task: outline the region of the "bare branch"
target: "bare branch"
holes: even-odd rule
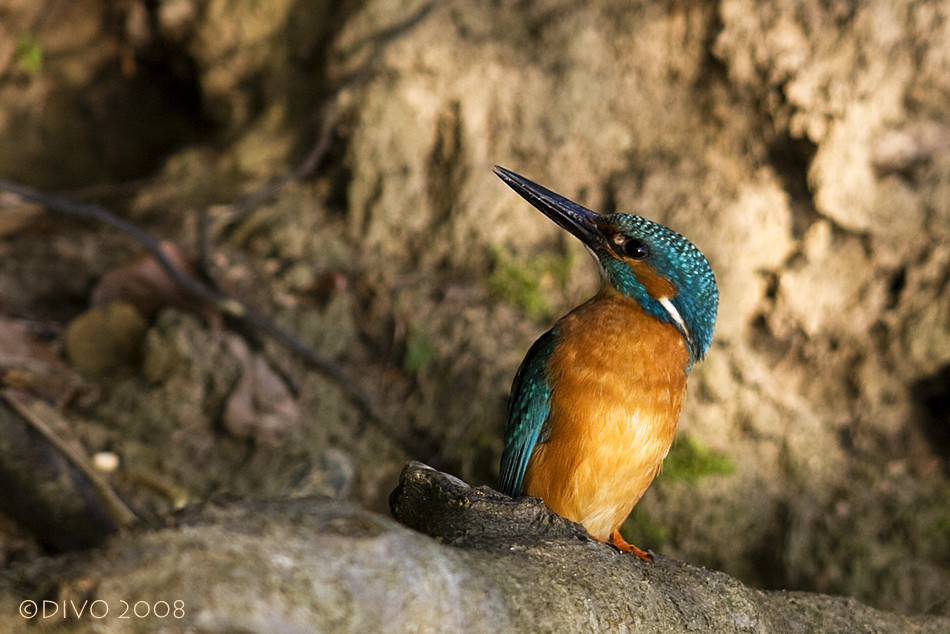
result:
[[[409,451],[412,446],[406,439],[400,437],[350,377],[336,364],[264,316],[235,299],[182,271],[171,261],[161,247],[160,241],[144,230],[130,222],[97,205],[71,201],[4,179],[0,179],[0,188],[16,194],[25,200],[43,205],[48,210],[68,216],[93,221],[107,225],[130,237],[143,246],[175,284],[201,303],[209,305],[226,315],[267,335],[288,349],[325,377],[336,383],[348,399],[361,413],[405,450]]]

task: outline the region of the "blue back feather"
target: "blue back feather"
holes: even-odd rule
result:
[[[531,455],[536,445],[545,441],[547,433],[545,425],[550,409],[551,393],[550,382],[547,373],[547,363],[556,343],[556,335],[553,329],[543,335],[533,344],[518,370],[513,381],[510,400],[498,490],[512,497],[521,495],[523,478]]]

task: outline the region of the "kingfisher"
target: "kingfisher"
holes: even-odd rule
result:
[[[718,304],[718,289],[708,259],[679,233],[640,216],[622,213],[598,214],[499,165],[493,171],[511,188],[550,219],[581,241],[598,263],[602,279],[601,289],[589,300],[562,317],[532,345],[515,376],[511,390],[498,489],[511,497],[527,495],[539,498],[554,512],[583,525],[593,538],[648,561],[653,557],[625,540],[618,529],[654,479],[671,446],[686,391],[687,378],[694,363],[703,359],[711,343]]]

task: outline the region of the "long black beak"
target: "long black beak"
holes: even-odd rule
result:
[[[499,166],[495,166],[494,171],[507,185],[558,225],[572,234],[593,251],[609,248],[605,237],[596,222],[598,214],[554,192],[547,189],[524,177]]]

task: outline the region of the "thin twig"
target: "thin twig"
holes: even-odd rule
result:
[[[329,151],[333,138],[333,133],[341,117],[340,96],[343,90],[337,89],[336,98],[328,103],[321,117],[322,121],[320,132],[315,143],[305,159],[299,166],[287,174],[253,192],[242,200],[223,207],[221,225],[228,226],[271,199],[287,184],[304,179],[316,171]],[[410,30],[424,20],[436,6],[437,2],[430,2],[420,7],[415,13],[396,25],[373,36],[370,40],[373,44],[371,52],[352,74],[344,78],[341,84],[350,88],[365,82],[379,57],[387,45]]]
[[[39,416],[33,411],[20,394],[12,390],[1,390],[0,397],[51,444],[65,459],[82,473],[90,482],[107,510],[109,515],[119,527],[128,527],[139,520],[131,509],[122,501],[109,484],[99,473],[88,464],[84,456],[63,439]]]
[[[70,216],[105,224],[114,228],[133,239],[145,248],[170,278],[179,286],[203,303],[211,304],[224,313],[240,318],[246,309],[239,303],[218,292],[211,289],[204,283],[179,270],[163,251],[159,240],[141,228],[97,205],[85,203],[79,203],[62,198],[4,179],[0,179],[0,189],[6,190],[15,194],[26,200],[42,205],[48,210]]]
[[[200,212],[198,220],[198,270],[206,275],[209,270],[211,243],[215,235],[222,236],[241,219],[276,196],[287,184],[305,179],[316,171],[329,151],[332,143],[334,130],[340,118],[340,110],[338,103],[333,101],[325,108],[320,133],[307,156],[294,170],[256,190],[241,200],[227,205],[215,206],[213,219],[210,209],[204,209]]]
[[[331,104],[326,114],[323,118],[323,125],[314,145],[302,163],[293,170],[275,181],[257,190],[239,202],[231,204],[226,212],[227,217],[227,223],[231,223],[247,214],[274,197],[289,183],[299,181],[307,177],[316,171],[323,159],[329,151],[333,137],[333,133],[339,119],[339,109]]]
[[[0,187],[61,214],[91,220],[109,225],[139,242],[177,285],[203,303],[210,304],[223,313],[266,334],[298,356],[327,378],[337,383],[349,400],[372,422],[409,454],[415,453],[417,445],[395,431],[369,400],[337,365],[265,317],[213,287],[179,270],[164,253],[158,240],[133,224],[96,205],[76,203],[0,178]],[[224,218],[217,223],[218,227],[226,227],[273,197],[287,184],[304,178],[316,171],[329,151],[342,109],[338,100],[333,100],[324,114],[320,132],[315,144],[302,163],[287,175],[257,190],[241,201],[224,207]],[[368,40],[373,43],[372,50],[354,72],[342,78],[338,84],[351,87],[366,82],[385,46],[422,22],[439,3],[434,1],[424,5],[401,22]],[[202,268],[208,253],[207,244],[213,231],[206,224],[202,229]],[[341,88],[336,91],[338,99],[342,92]]]
[[[26,200],[43,205],[46,209],[72,217],[95,221],[112,227],[133,239],[144,247],[174,283],[201,303],[211,305],[221,312],[266,334],[291,351],[324,376],[336,383],[351,402],[371,421],[378,426],[405,449],[410,449],[410,443],[394,434],[392,428],[369,400],[339,366],[274,323],[266,317],[220,291],[178,269],[161,248],[161,242],[141,228],[97,205],[73,202],[0,178],[0,188],[16,194]]]

